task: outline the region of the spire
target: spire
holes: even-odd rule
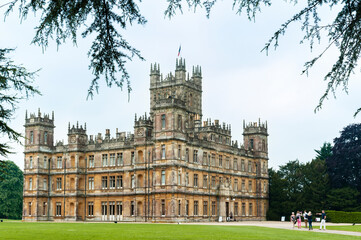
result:
[[[28,113],[26,109],[25,120],[28,118]]]
[[[84,128],[86,131],[86,121],[84,124]]]
[[[70,131],[70,121],[68,124],[68,131]]]
[[[78,130],[79,127],[78,120],[77,123],[76,127]]]
[[[54,120],[54,111],[52,111],[52,120]]]
[[[41,115],[40,108],[38,108],[38,116],[40,119]]]

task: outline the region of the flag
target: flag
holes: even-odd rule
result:
[[[181,45],[180,45],[178,53],[178,58],[180,55],[181,49]]]

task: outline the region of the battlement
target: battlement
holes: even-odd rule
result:
[[[69,121],[68,128],[68,134],[86,134],[86,122],[84,125],[84,129],[82,125],[81,124],[79,128],[79,124],[78,121],[75,127],[73,124],[72,128]]]
[[[26,109],[25,120],[25,126],[27,126],[35,124],[44,124],[48,126],[54,126],[54,112],[52,112],[52,116],[51,119],[49,114],[43,114],[43,117],[42,115],[39,107],[38,112],[38,114],[32,113],[31,112],[30,117],[28,117],[28,113]]]
[[[268,132],[267,121],[261,123],[260,118],[257,124],[257,122],[253,122],[245,123],[247,122],[243,121],[243,134],[263,134],[268,136]]]
[[[158,63],[151,64],[150,75],[151,84],[151,88],[154,87],[166,87],[170,85],[179,84],[185,84],[189,86],[196,86],[198,89],[201,85],[202,73],[201,67],[198,65],[192,67],[192,76],[189,75],[189,71],[187,74],[185,59],[180,58],[180,59],[176,58],[176,64],[175,73],[171,72],[164,76],[160,72],[160,67]]]
[[[146,112],[144,115],[139,117],[139,119],[137,119],[137,115],[135,114],[134,126],[137,127],[137,126],[152,125],[153,123],[149,115],[148,117]]]
[[[230,138],[231,136],[231,125],[223,122],[221,125],[219,122],[219,120],[214,120],[214,122],[212,123],[210,118],[205,121],[203,121],[203,125],[200,129],[200,131],[211,132],[212,132],[229,136]]]
[[[134,134],[133,134],[129,132],[128,133],[124,132],[118,132],[118,127],[116,130],[116,136],[115,138],[111,137],[110,133],[110,129],[106,129],[105,137],[103,138],[101,133],[99,133],[96,135],[89,135],[88,145],[89,144],[99,144],[103,143],[122,142],[127,143],[129,144],[134,141]]]

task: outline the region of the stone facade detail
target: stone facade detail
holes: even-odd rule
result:
[[[150,79],[150,113],[134,117],[134,133],[116,132],[114,137],[107,128],[104,137],[100,132],[95,136],[87,134],[86,125],[68,125],[68,143],[54,142],[54,113],[51,117],[40,113],[25,116],[24,197],[23,204],[23,220],[30,221],[122,221],[185,222],[189,221],[264,220],[268,206],[268,140],[267,123],[256,122],[248,123],[243,122],[243,146],[231,138],[231,125],[208,119],[202,121],[202,71],[200,66],[194,66],[190,77],[186,70],[185,60],[177,59],[175,72],[162,77],[159,64],[151,64]]]

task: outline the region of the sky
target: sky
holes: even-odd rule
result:
[[[299,23],[292,24],[281,38],[278,49],[270,49],[269,53],[261,52],[265,44],[277,29],[302,6],[280,1],[264,9],[257,15],[255,21],[249,21],[245,15],[237,15],[230,1],[218,1],[214,7],[208,20],[204,9],[200,8],[196,12],[186,7],[172,19],[165,18],[166,1],[145,1],[139,4],[142,13],[148,21],[144,26],[134,24],[120,31],[131,45],[141,51],[144,61],[135,58],[126,65],[130,78],[132,89],[129,102],[126,88],[122,91],[117,87],[108,88],[101,81],[99,94],[94,96],[93,100],[87,100],[87,91],[93,76],[88,67],[90,62],[87,55],[93,36],[82,40],[80,33],[76,47],[70,40],[58,47],[52,41],[47,49],[31,44],[40,17],[30,13],[21,23],[17,10],[0,23],[0,48],[16,48],[10,55],[15,62],[33,71],[40,69],[34,82],[42,94],[20,102],[10,125],[19,132],[24,133],[25,111],[36,113],[40,107],[42,113],[50,114],[54,110],[55,118],[55,140],[67,142],[67,133],[68,123],[75,124],[87,124],[88,135],[104,134],[107,128],[114,137],[116,127],[120,131],[133,132],[134,114],[149,113],[149,80],[150,64],[156,62],[160,64],[160,70],[163,75],[174,71],[179,46],[182,46],[181,57],[185,58],[187,70],[191,71],[193,64],[202,66],[203,82],[203,119],[212,118],[232,125],[232,139],[242,143],[243,122],[267,121],[269,134],[269,166],[275,168],[297,158],[301,162],[311,161],[315,156],[314,150],[320,148],[324,142],[331,142],[347,124],[360,122],[361,113],[356,118],[352,116],[361,103],[359,71],[352,75],[349,84],[349,93],[337,91],[336,100],[331,96],[324,104],[322,110],[315,113],[314,110],[327,85],[323,78],[337,57],[337,49],[331,48],[311,70],[308,75],[301,75],[304,63],[319,54],[327,43],[326,37],[311,50],[308,44],[299,44],[303,36]],[[23,170],[23,146],[12,143],[14,154],[8,156]],[[321,10],[321,18],[325,23],[337,13],[337,7],[331,10],[327,8]],[[0,16],[4,14],[6,7],[1,7]]]

